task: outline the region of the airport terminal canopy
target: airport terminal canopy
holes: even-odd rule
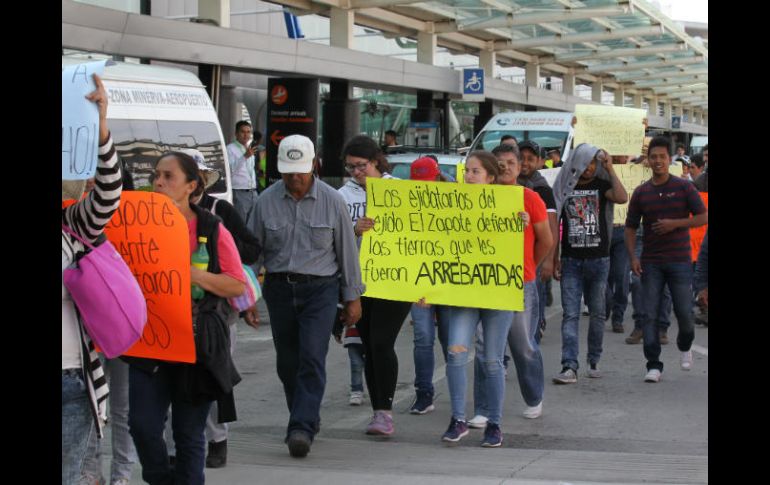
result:
[[[539,65],[541,75],[572,76],[589,83],[599,80],[643,92],[679,99],[681,103],[708,110],[708,58],[707,41],[689,36],[680,23],[672,21],[646,0],[450,0],[427,1],[413,0],[274,0],[300,15],[308,13],[328,15],[331,8],[356,11],[355,24],[380,30],[385,34],[417,38],[421,34],[435,34],[437,44],[455,53],[477,54],[484,51],[494,52],[497,63],[503,66]]]

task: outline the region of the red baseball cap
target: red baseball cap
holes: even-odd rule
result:
[[[410,172],[410,180],[435,181],[440,172],[437,162],[433,158],[427,157],[420,157],[411,163]]]

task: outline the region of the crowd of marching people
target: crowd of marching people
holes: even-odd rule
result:
[[[631,158],[583,142],[563,161],[558,150],[544,151],[533,141],[505,137],[494,150],[468,153],[461,182],[523,187],[523,310],[516,311],[437,304],[424,297],[410,303],[366,296],[358,259],[361,241],[377,222],[367,214],[367,179],[393,179],[387,158],[378,142],[364,135],[353,136],[342,149],[341,160],[349,177],[338,191],[316,176],[317,160],[314,142],[302,135],[285,136],[278,146],[277,167],[282,179],[260,191],[258,150],[249,122],[241,121],[235,126],[235,139],[227,148],[234,193],[233,205],[205,194],[219,175],[206,167],[199,151],[186,150],[163,153],[157,160],[152,177],[153,191],[169,198],[187,222],[190,254],[203,244],[210,258],[205,268],[190,267],[191,282],[205,295],[190,305],[196,331],[222,330],[214,338],[221,348],[207,366],[133,357],[106,358],[98,354],[64,283],[62,287],[62,484],[102,484],[100,442],[108,414],[112,437],[111,484],[129,484],[133,464],[141,465],[143,479],[150,484],[204,484],[204,468],[227,466],[227,423],[236,419],[232,388],[241,380],[231,358],[239,319],[256,329],[260,318],[255,306],[239,312],[227,302],[248,289],[248,267],[265,276],[262,287],[276,354],[276,373],[283,386],[288,413],[285,442],[292,457],[306,457],[321,426],[320,409],[327,381],[326,360],[331,338],[344,345],[350,360],[350,405],[363,405],[367,396],[373,415],[364,433],[388,437],[396,432],[392,406],[400,369],[394,345],[405,321],[413,323],[414,399],[409,411],[418,416],[435,410],[435,336],[441,345],[451,409],[445,410],[449,427],[436,440],[455,444],[468,435],[470,427],[483,429],[482,447],[502,446],[508,360],[512,362],[525,407],[521,415],[532,420],[542,417],[547,372],[554,371],[549,381],[560,386],[602,377],[601,358],[605,327],[621,334],[630,291],[634,326],[625,342],[642,345],[646,366],[643,380],[654,384],[662,379],[661,345],[667,345],[672,309],[679,329],[676,341],[682,371],[693,369],[692,345],[696,323],[707,324],[708,288],[708,236],[707,232],[708,148],[690,158],[680,152],[672,158],[669,138],[653,137],[644,155]],[[63,181],[63,198],[76,200],[62,209],[62,271],[75,265],[88,250],[83,241],[96,244],[121,201],[125,178],[110,136],[106,113],[108,99],[99,78],[94,76],[97,89],[87,97],[100,111],[98,166],[90,191]],[[428,155],[411,163],[411,180],[457,183]],[[629,191],[617,175],[617,164],[643,163],[652,177]],[[544,362],[539,343],[545,331],[562,339],[560,362]],[[561,293],[562,323],[546,328],[545,311],[557,282]],[[583,306],[587,307],[587,347],[580,358],[579,325]],[[466,403],[468,380],[467,365],[473,362],[473,404]],[[550,167],[562,168],[551,186],[538,170]],[[626,220],[613,220],[614,204],[628,204]],[[672,163],[682,166],[682,177],[670,173]]]

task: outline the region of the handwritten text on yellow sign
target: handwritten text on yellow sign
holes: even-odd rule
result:
[[[367,288],[365,295],[385,299],[415,302],[424,297],[428,303],[505,310],[523,310],[523,223],[518,213],[523,210],[523,188],[494,185],[480,185],[369,178],[367,182],[367,216],[375,220],[374,227],[365,233],[361,243],[360,260],[363,280]]]
[[[645,111],[640,109],[606,106],[577,104],[576,109],[576,119],[574,145],[586,142],[604,149],[612,155],[635,155],[641,152],[644,139],[644,129],[643,120],[646,115]]]

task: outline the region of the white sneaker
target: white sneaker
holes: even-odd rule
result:
[[[644,380],[645,382],[656,383],[660,381],[661,377],[661,371],[657,369],[650,369],[647,373]]]
[[[363,400],[363,392],[361,391],[352,391],[350,394],[349,404],[352,405],[358,406],[362,404]]]
[[[523,413],[524,418],[533,419],[538,418],[542,416],[542,400],[538,405],[530,407],[531,406],[527,406]]]
[[[691,370],[693,361],[692,351],[690,350],[681,353],[681,369],[687,371]]]
[[[467,425],[471,428],[477,429],[481,429],[485,428],[488,420],[488,418],[482,415],[477,415],[467,422]]]

